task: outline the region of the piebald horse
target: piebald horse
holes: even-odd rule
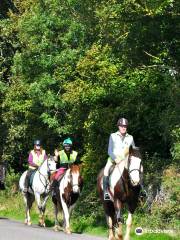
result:
[[[58,185],[56,189],[56,195],[53,195],[52,200],[54,204],[55,224],[54,228],[56,232],[57,231],[59,230],[58,213],[60,211],[64,212],[63,213],[63,222],[64,232],[68,234],[72,233],[71,232],[70,227],[70,217],[73,209],[77,200],[78,199],[82,189],[83,185],[83,180],[81,175],[80,174],[80,166],[78,165],[73,164],[69,166],[69,167],[65,172],[61,179],[59,180]]]
[[[140,190],[141,187],[140,184],[142,180],[143,169],[141,161],[141,155],[138,147],[130,148],[130,152],[128,160],[127,167],[125,161],[120,162],[120,163],[115,165],[114,168],[110,174],[110,180],[109,193],[112,199],[104,202],[102,178],[103,180],[103,168],[98,176],[97,183],[98,192],[104,208],[107,222],[109,230],[109,236],[108,240],[116,239],[123,240],[122,227],[123,222],[122,209],[126,203],[128,211],[128,217],[126,221],[126,229],[125,240],[129,240],[130,233],[132,222],[132,215],[137,207]]]
[[[21,189],[24,198],[25,208],[26,206],[25,213],[26,215],[25,220],[25,224],[30,225],[31,225],[30,210],[35,199],[36,201],[38,206],[39,212],[39,225],[45,227],[44,215],[46,206],[46,203],[48,199],[50,190],[50,176],[56,169],[56,163],[53,157],[49,157],[49,158],[42,163],[42,164],[36,171],[33,178],[31,188],[30,186],[27,193],[23,193],[24,187],[24,183],[27,172],[27,171],[24,172],[20,178],[19,183],[20,191]]]

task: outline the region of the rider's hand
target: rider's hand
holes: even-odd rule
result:
[[[59,153],[57,149],[55,149],[54,153],[57,158],[59,155]]]
[[[118,164],[123,160],[122,156],[119,156],[114,160],[116,164]]]

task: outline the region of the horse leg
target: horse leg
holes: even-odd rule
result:
[[[67,205],[62,197],[61,196],[61,200],[63,212],[64,217],[65,231],[64,229],[65,233],[70,234],[71,234],[70,226],[69,219],[70,218],[69,214],[69,210],[67,206]]]
[[[125,239],[123,240],[129,240],[131,227],[132,225],[132,215],[129,211],[128,213],[128,217],[126,221],[126,230]]]
[[[117,224],[116,233],[116,239],[120,240],[124,239],[123,238],[122,228],[123,218],[121,210],[123,206],[122,202],[120,200],[116,199],[114,202],[115,209],[116,213]]]
[[[25,224],[29,225],[33,224],[31,222],[30,214],[30,210],[32,206],[32,204],[34,200],[34,196],[27,193],[24,193],[23,195],[26,209],[25,212],[25,216],[26,214],[25,219]]]
[[[108,225],[108,232],[109,230],[108,236],[108,240],[114,240],[114,234],[113,229],[114,225],[113,227],[113,221],[112,217],[108,216],[106,216],[106,220]]]
[[[55,231],[59,231],[60,229],[58,218],[58,208],[57,203],[54,203],[54,210],[55,222],[54,229]]]
[[[113,240],[115,239],[114,234],[115,220],[114,222],[115,216],[115,211],[113,203],[109,201],[107,202],[108,201],[104,201],[103,203],[104,211],[105,209],[106,220],[108,227],[108,240]]]
[[[123,236],[122,227],[122,223],[118,223],[118,226],[116,230],[116,238],[115,239],[119,240],[123,240]]]
[[[45,227],[45,221],[44,217],[46,208],[46,203],[48,199],[49,196],[48,195],[46,196],[45,197],[41,206],[41,226]]]
[[[38,225],[40,226],[44,226],[45,225],[43,219],[43,209],[41,203],[41,199],[40,194],[36,192],[35,195],[36,201],[38,206],[39,214],[39,221]]]

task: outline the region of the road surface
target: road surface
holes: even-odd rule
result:
[[[29,226],[27,226],[20,222],[7,219],[8,218],[0,218],[0,240],[101,240],[105,239],[105,238],[93,236],[82,234],[78,234],[74,233],[70,235],[68,235],[63,232],[56,232],[51,228],[42,228],[35,225]]]

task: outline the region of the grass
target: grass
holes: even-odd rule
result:
[[[9,218],[14,220],[18,220],[24,222],[25,211],[24,210],[24,204],[22,195],[18,192],[19,193],[9,195],[6,191],[0,191],[0,216]],[[90,216],[86,217],[85,216],[77,217],[72,216],[71,223],[72,228],[73,232],[80,233],[84,233],[106,237],[108,233],[105,221],[103,216],[100,218],[96,218],[95,213]],[[131,233],[131,238],[134,240],[152,240],[156,239],[161,240],[179,240],[178,236],[172,236],[168,234],[158,233],[147,233],[140,235],[135,235],[135,226]],[[45,218],[47,227],[53,227],[54,223],[54,218],[53,205],[50,198],[47,203],[46,214]],[[31,214],[32,224],[38,224],[38,214],[37,205],[33,204]],[[138,224],[138,220],[135,216],[134,220],[134,224],[137,228]],[[60,214],[59,218],[62,219],[62,217]]]

